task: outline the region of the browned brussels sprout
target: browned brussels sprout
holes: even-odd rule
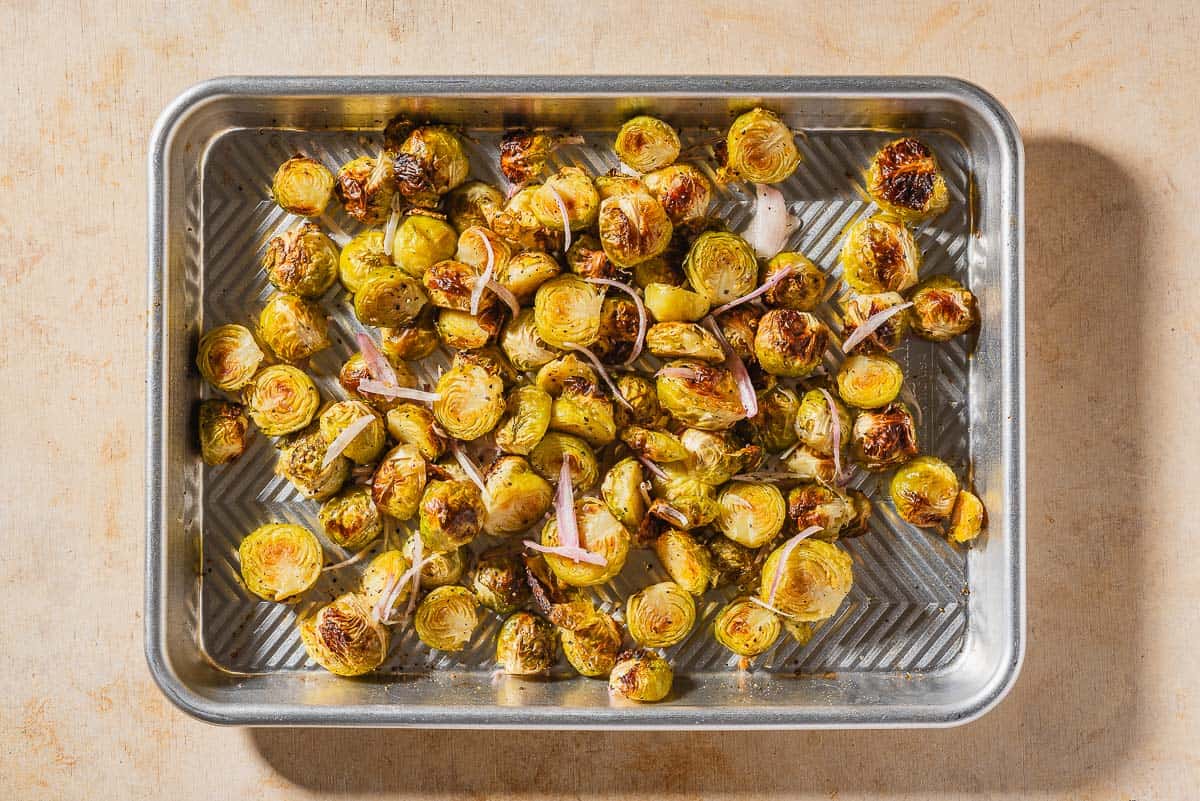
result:
[[[581,137],[546,131],[532,131],[524,129],[514,129],[505,132],[500,144],[500,168],[505,177],[514,184],[526,183],[537,178],[541,174],[554,150],[561,145],[583,143]]]
[[[791,309],[773,309],[761,317],[755,337],[754,346],[758,363],[770,374],[785,377],[804,377],[817,368],[828,346],[830,333],[825,324],[812,314]]]
[[[196,362],[202,376],[217,389],[230,392],[240,389],[252,381],[265,356],[251,332],[243,326],[235,324],[226,324],[208,331],[200,339]]]
[[[318,298],[332,286],[338,275],[339,253],[337,246],[316,224],[305,222],[270,240],[262,260],[262,267],[271,283],[280,291],[308,298]]]
[[[912,296],[912,330],[919,336],[930,341],[943,342],[968,331],[978,323],[978,311],[974,295],[953,278],[946,276],[934,276],[917,287]]]
[[[774,112],[760,108],[756,108],[739,116],[730,127],[725,143],[726,169],[734,177],[753,182],[770,184],[784,181],[793,174],[801,160],[792,132]]]
[[[713,187],[708,178],[696,167],[685,164],[676,164],[646,174],[643,179],[648,189],[662,205],[673,224],[677,226],[700,221],[706,218],[713,194]]]
[[[905,304],[903,297],[894,291],[874,294],[852,295],[843,302],[843,335],[847,340],[872,317]],[[884,354],[893,351],[901,345],[910,327],[912,314],[906,307],[891,314],[852,348],[854,352],[864,354]]]
[[[202,401],[199,411],[199,437],[202,459],[207,465],[220,465],[232,462],[239,458],[246,450],[249,433],[249,421],[242,405],[221,400]]]
[[[296,155],[282,163],[275,173],[272,184],[272,193],[279,206],[290,213],[308,217],[317,217],[323,214],[332,195],[334,180],[332,173],[323,165],[314,159]]]
[[[881,409],[861,411],[855,420],[852,430],[852,450],[857,461],[869,470],[881,470],[901,464],[918,454],[918,446],[915,422],[904,403],[892,403]]]
[[[771,258],[763,270],[762,283],[768,282],[782,270],[790,268],[790,272],[787,276],[773,285],[765,294],[766,302],[773,307],[794,309],[801,311],[810,311],[818,306],[826,291],[827,277],[809,258],[797,252],[784,251]]]
[[[394,170],[395,180],[401,194],[416,206],[435,207],[441,196],[465,182],[469,176],[470,168],[468,155],[460,137],[447,127],[431,125],[415,127],[400,146],[395,156]]]
[[[452,480],[448,481],[433,481],[427,486],[419,506],[420,526],[420,536],[427,550],[438,553],[449,551],[469,543],[481,532],[487,511],[478,488],[471,481]]]
[[[873,158],[866,177],[868,193],[884,210],[909,219],[921,219],[936,216],[948,207],[949,195],[945,181],[939,170],[936,157],[925,144],[911,137],[906,137],[891,142],[879,150]]]
[[[290,362],[304,361],[331,344],[327,333],[328,319],[319,304],[290,294],[275,292],[269,298],[259,317],[258,324],[259,337],[279,359]]]
[[[359,157],[343,165],[338,172],[335,181],[335,191],[347,214],[365,225],[377,225],[383,223],[388,217],[393,205],[395,194],[395,187],[392,157],[386,151],[377,158]]]
[[[960,493],[959,483],[951,468],[940,459],[930,456],[919,456],[902,465],[893,476],[890,486],[891,499],[899,515],[908,522],[919,527],[935,527],[951,517]]]

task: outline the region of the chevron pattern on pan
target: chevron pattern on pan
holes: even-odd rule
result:
[[[917,531],[899,519],[886,499],[886,478],[857,471],[850,483],[877,501],[869,535],[842,543],[854,560],[855,584],[844,606],[802,647],[786,636],[769,652],[753,660],[753,668],[764,672],[929,671],[946,665],[961,649],[967,626],[965,553],[936,536]],[[202,469],[198,509],[189,518],[198,535],[202,526],[204,560],[198,602],[202,648],[217,665],[241,673],[312,669],[296,631],[295,618],[356,585],[361,564],[323,576],[316,589],[295,605],[268,604],[248,594],[240,580],[236,551],[242,537],[259,524],[275,520],[300,523],[321,536],[316,503],[303,499],[287,482],[274,475],[275,443],[258,433],[245,457],[230,466]],[[299,220],[269,201],[269,185],[276,165],[297,151],[318,159],[332,170],[349,159],[378,151],[378,138],[356,133],[234,130],[214,142],[205,160],[201,206],[193,210],[196,231],[189,243],[191,286],[189,315],[197,330],[226,322],[252,323],[270,290],[258,262],[268,240]],[[804,222],[787,245],[802,251],[833,276],[839,276],[838,251],[845,227],[876,209],[866,198],[861,172],[873,152],[892,136],[874,131],[818,131],[797,138],[805,162],[781,188],[790,210]],[[963,341],[937,345],[913,340],[897,353],[922,412],[918,432],[923,451],[940,455],[961,473],[969,462],[967,405],[970,357]],[[925,259],[921,275],[952,274],[967,282],[971,243],[967,207],[969,155],[955,139],[931,131],[921,135],[939,153],[954,202],[946,214],[915,229]],[[422,647],[410,627],[395,627],[383,672],[478,671],[481,681],[494,666],[494,636],[502,620],[482,609],[480,626],[469,648],[451,655]],[[729,593],[715,590],[697,601],[698,623],[687,640],[667,650],[680,674],[730,670],[738,661],[711,639],[711,623]],[[330,314],[333,348],[319,355],[308,368],[325,398],[341,397],[335,377],[359,327],[345,293],[335,287],[322,302]],[[623,597],[667,576],[651,551],[634,551],[620,577],[595,591],[597,603],[620,616]],[[611,150],[613,131],[589,131],[586,144],[561,148],[555,160],[600,173],[618,166]],[[746,186],[718,188],[713,208],[736,232],[745,229],[753,211],[753,193]],[[470,132],[472,176],[503,186],[495,156],[496,132]],[[711,147],[716,131],[683,131],[685,154],[712,176]],[[334,202],[318,223],[341,243],[360,229]],[[817,312],[838,332],[841,321],[835,297]],[[423,380],[435,381],[437,363],[416,368]],[[343,551],[325,541],[327,562],[342,559]],[[835,346],[826,362],[834,370],[841,355]],[[192,374],[198,396],[213,394]],[[476,550],[496,543],[484,536]]]

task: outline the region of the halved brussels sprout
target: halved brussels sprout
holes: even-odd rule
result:
[[[826,454],[819,453],[803,445],[799,445],[787,457],[784,461],[784,465],[790,473],[794,474],[797,480],[831,483],[835,480],[836,467],[832,453]]]
[[[324,294],[332,285],[338,274],[339,254],[337,246],[317,225],[306,221],[271,239],[263,256],[261,265],[270,282],[280,291],[308,298],[317,298]]]
[[[714,486],[723,484],[737,474],[757,467],[762,457],[761,448],[755,445],[745,445],[729,432],[712,432],[690,428],[683,431],[679,439],[687,453],[686,463],[692,477]]]
[[[459,236],[458,247],[454,254],[454,259],[475,268],[482,274],[490,258],[493,265],[493,276],[505,270],[505,266],[512,256],[511,248],[499,234],[486,228],[473,227],[463,231]]]
[[[467,589],[453,584],[434,588],[419,604],[414,619],[414,628],[421,642],[433,649],[452,652],[462,650],[469,642],[479,622],[477,598]]]
[[[940,173],[935,155],[925,144],[911,137],[906,137],[889,142],[875,154],[866,175],[867,193],[885,210],[912,220],[937,216],[949,206],[949,195],[945,180]]]
[[[432,265],[425,272],[421,280],[429,302],[440,308],[466,312],[470,310],[471,296],[474,288],[481,275],[474,267],[455,260],[443,260]],[[495,305],[496,301],[495,295],[486,291],[482,297],[481,309]]]
[[[758,394],[759,413],[749,421],[754,441],[767,451],[777,453],[785,450],[797,442],[795,427],[799,401],[794,391],[784,386],[777,386]]]
[[[753,586],[757,577],[755,551],[734,541],[723,535],[716,535],[709,540],[706,545],[710,553],[710,558],[716,578],[716,588],[733,585],[743,590]]]
[[[653,651],[639,649],[620,654],[610,672],[609,681],[610,693],[624,699],[640,702],[656,702],[666,698],[670,692],[673,680],[673,670],[666,660]]]
[[[503,452],[524,455],[528,455],[544,437],[550,425],[553,398],[543,390],[533,385],[525,385],[513,389],[508,396],[505,415],[501,420],[495,431],[496,446]]]
[[[315,614],[301,619],[298,624],[302,641],[310,657],[329,672],[342,676],[356,676],[365,674],[379,667],[386,657],[388,642],[387,630],[374,618],[369,602],[360,595],[348,593],[317,610]]]
[[[484,478],[489,497],[485,500],[486,516],[483,526],[485,532],[494,536],[512,536],[525,531],[539,522],[550,507],[554,497],[554,491],[550,483],[533,471],[527,460],[515,454],[500,457],[487,468]]]
[[[308,430],[297,435],[281,449],[275,470],[277,474],[287,479],[306,498],[322,501],[336,493],[349,477],[351,460],[340,454],[328,464],[323,466],[328,444],[318,427],[314,426]]]
[[[953,542],[963,543],[975,539],[981,532],[985,522],[985,510],[979,498],[970,491],[962,490],[958,495],[952,512],[949,530],[946,535]]]
[[[456,363],[439,378],[436,390],[440,397],[433,404],[433,412],[437,421],[451,436],[468,441],[477,439],[492,431],[505,412],[505,403],[502,380],[477,364]]]
[[[356,292],[370,273],[376,269],[392,267],[391,257],[383,249],[384,233],[377,229],[370,229],[357,234],[341,251],[338,262],[338,276],[344,288],[351,293]]]
[[[834,451],[832,416],[830,409],[830,401],[837,410],[839,425],[839,439],[836,445],[839,451],[849,443],[851,436],[851,417],[843,405],[833,394],[814,389],[807,391],[801,400],[796,416],[795,431],[799,440],[810,449],[818,454],[832,456]]]
[[[530,600],[530,591],[525,574],[525,566],[518,550],[508,545],[502,545],[488,549],[480,554],[471,572],[470,587],[480,604],[500,615],[511,614]]]
[[[335,191],[347,214],[361,223],[368,225],[377,225],[384,222],[389,216],[395,195],[395,184],[393,178],[394,163],[391,155],[385,150],[378,159],[365,156],[351,160],[340,168],[335,179]]]
[[[242,388],[252,380],[265,356],[251,332],[243,326],[235,324],[226,324],[210,330],[200,339],[196,361],[197,366],[203,377],[217,389],[230,392]]]
[[[380,349],[394,364],[401,361],[416,361],[429,356],[438,346],[440,339],[436,324],[436,307],[426,306],[414,321],[401,326],[380,328],[381,341]]]
[[[496,647],[496,663],[506,674],[521,676],[545,674],[552,667],[557,657],[557,636],[554,628],[548,621],[534,614],[522,611],[517,612],[506,619],[497,636]]]
[[[527,303],[533,299],[538,288],[543,284],[561,273],[562,269],[556,260],[547,253],[537,251],[523,251],[507,261],[496,274],[496,280],[514,295],[520,303]]]
[[[296,296],[275,291],[268,299],[258,319],[258,336],[279,359],[290,362],[300,362],[331,345],[327,332],[328,319],[318,303]]]
[[[685,282],[685,278],[680,270],[661,255],[640,263],[633,268],[633,280],[636,285],[644,290],[651,284],[663,284],[668,286],[681,287]]]
[[[715,520],[719,513],[713,486],[692,478],[673,466],[668,465],[663,468],[669,477],[666,481],[657,480],[653,482],[658,497],[649,505],[648,514],[677,528],[689,530],[707,525]]]
[[[371,493],[375,504],[380,511],[400,521],[406,521],[416,514],[426,486],[427,474],[425,460],[418,446],[410,444],[400,444],[387,453],[380,462],[373,475],[371,485]]]
[[[573,274],[564,274],[550,280],[540,286],[536,293],[534,303],[534,318],[538,333],[544,341],[555,347],[564,348],[570,345],[587,347],[594,343],[599,335],[604,295],[599,289]]]
[[[317,217],[323,214],[333,192],[334,178],[329,169],[314,159],[297,155],[283,162],[276,171],[272,184],[272,194],[277,204],[287,212],[306,217]]]
[[[505,132],[499,147],[501,171],[508,180],[515,184],[525,183],[535,178],[541,173],[555,148],[563,144],[577,144],[582,142],[582,138],[577,136],[567,136],[560,133],[545,131],[532,131],[524,129],[514,129]]]
[[[665,581],[644,588],[629,596],[626,606],[626,627],[631,637],[642,647],[665,648],[680,642],[688,635],[695,623],[696,609],[692,594],[673,581]]]
[[[715,585],[716,575],[712,565],[709,551],[688,532],[668,527],[654,542],[653,548],[662,566],[673,581],[685,590],[698,597]]]
[[[702,295],[713,305],[723,304],[749,293],[757,286],[758,264],[753,248],[737,234],[720,231],[705,231],[694,241],[683,262],[683,269],[693,289]]]
[[[392,599],[391,605],[382,610],[384,621],[400,611],[402,603],[407,599],[411,590],[411,583],[406,581],[401,584],[397,583],[410,568],[411,564],[399,549],[390,549],[381,552],[371,560],[361,577],[359,594],[374,610],[385,604],[385,595],[390,595]]]
[[[948,276],[933,276],[919,285],[911,296],[912,329],[919,337],[936,342],[944,342],[968,331],[978,323],[978,311],[975,296],[954,279]]]
[[[657,375],[657,390],[659,401],[663,408],[685,425],[711,431],[725,430],[746,416],[735,379],[730,371],[701,363],[681,360],[671,362]]]
[[[351,398],[367,403],[379,412],[383,413],[404,403],[403,399],[388,395],[378,394],[359,388],[362,382],[373,379],[365,359],[361,353],[356,352],[344,363],[338,374],[338,382]],[[413,388],[417,387],[417,378],[403,363],[391,365],[396,376],[398,386]]]
[[[810,311],[818,306],[826,291],[827,275],[807,257],[798,252],[784,251],[771,258],[764,268],[761,283],[765,283],[782,270],[790,267],[791,271],[788,276],[777,283],[765,293],[764,298],[771,307]]]
[[[594,384],[600,380],[593,368],[573,353],[568,353],[547,363],[540,368],[535,378],[537,386],[552,396],[556,397],[561,394],[566,381],[571,378],[579,378]]]
[[[747,548],[758,548],[770,542],[779,534],[787,520],[787,508],[781,490],[770,484],[747,483],[735,481],[725,486],[718,497],[720,508],[717,526],[728,539]]]
[[[386,418],[386,426],[389,434],[399,442],[414,445],[422,457],[428,461],[435,461],[442,456],[446,448],[446,438],[437,430],[436,421],[432,412],[426,408],[414,403],[404,403],[388,411]]]
[[[678,437],[670,432],[645,428],[640,426],[632,425],[623,429],[620,434],[621,440],[635,453],[656,463],[667,463],[681,461],[688,457],[688,452]]]
[[[842,329],[843,339],[848,337],[872,316],[904,303],[903,297],[894,291],[874,294],[852,295],[843,302],[843,316]],[[903,309],[889,317],[857,345],[853,350],[861,354],[888,353],[898,348],[902,343],[910,327],[912,315],[910,309]]]
[[[852,430],[853,452],[856,460],[868,470],[880,470],[901,464],[919,453],[915,421],[904,404],[892,403],[881,409],[863,411],[856,417]]]
[[[774,598],[773,606],[796,620],[803,622],[819,621],[833,616],[850,590],[853,580],[852,561],[849,555],[832,543],[810,538],[799,542],[788,553],[786,544],[774,549],[763,567],[759,597],[768,603]]]
[[[326,536],[338,546],[353,551],[358,551],[380,536],[383,530],[382,517],[372,498],[372,494],[366,487],[352,486],[342,490],[323,504],[318,515]]]
[[[379,268],[367,276],[354,296],[354,310],[359,321],[366,325],[396,327],[407,325],[416,319],[427,301],[420,282],[397,268]]]
[[[407,216],[397,228],[393,240],[391,256],[395,266],[414,278],[421,279],[432,265],[452,258],[457,250],[459,234],[451,225],[443,220],[421,213],[414,213]]]
[[[717,320],[722,334],[735,354],[749,366],[757,362],[754,344],[760,322],[765,312],[753,305],[744,304],[722,314]]]
[[[640,177],[626,174],[613,170],[596,178],[595,183],[601,202],[611,197],[635,194],[650,194]]]
[[[256,375],[253,382],[244,391],[243,395],[251,417],[258,428],[267,436],[279,436],[297,431],[309,425],[317,411],[320,401],[318,390],[309,376],[297,368],[290,365],[279,364],[266,367]]]
[[[368,405],[360,401],[349,400],[335,403],[324,410],[320,416],[320,429],[327,442],[332,444],[341,433],[364,417],[368,417],[372,419],[343,449],[342,454],[357,464],[365,464],[375,461],[382,452],[386,444],[386,431],[382,418]]]
[[[663,412],[659,403],[655,383],[647,377],[633,373],[626,373],[619,376],[616,381],[618,391],[629,405],[617,404],[614,411],[618,427],[623,429],[633,425],[655,428],[666,426],[668,416]]]
[[[242,405],[222,400],[204,400],[199,407],[199,441],[203,463],[214,466],[226,464],[234,461],[242,455],[246,449],[249,435],[249,421]]]
[[[921,253],[910,230],[902,221],[885,215],[877,215],[857,221],[848,231],[839,257],[843,268],[843,277],[854,290],[864,294],[904,291],[916,284],[921,260]]]
[[[686,164],[676,164],[645,174],[643,180],[648,189],[662,205],[673,224],[678,225],[695,222],[705,219],[713,196],[713,187],[708,178],[696,167]]]
[[[598,232],[603,249],[611,262],[621,267],[631,267],[662,254],[669,246],[673,232],[673,225],[665,209],[649,191],[642,187],[640,191],[623,193],[606,198],[601,202],[598,217]]]
[[[322,570],[323,554],[319,541],[310,531],[300,525],[281,523],[269,523],[259,527],[245,537],[239,545],[238,556],[242,578],[247,589],[255,595],[269,601],[283,601],[308,591],[317,581]]]
[[[660,322],[650,327],[646,334],[645,346],[654,355],[664,359],[675,358],[690,358],[714,364],[723,362],[725,356],[720,344],[713,334],[698,324],[689,322]]]
[[[814,525],[822,529],[817,536],[826,539],[834,539],[845,529],[856,521],[858,510],[850,497],[827,485],[812,483],[798,486],[792,489],[788,497],[788,514],[795,522],[798,529],[804,529]]]
[[[500,346],[514,367],[522,371],[536,370],[555,359],[557,351],[551,349],[538,333],[532,309],[523,309],[517,317],[507,322],[502,330],[499,341]]]
[[[426,590],[457,583],[464,575],[467,561],[465,548],[456,548],[445,552],[432,554],[421,545],[421,551],[423,563],[420,572],[419,584],[421,588]],[[405,541],[402,549],[405,556],[411,562],[416,556],[418,544],[421,540],[419,532],[413,532]]]
[[[709,312],[710,304],[705,296],[682,287],[659,283],[648,283],[644,290],[644,302],[649,312],[657,322],[687,321],[692,323],[702,318]]]
[[[531,200],[531,209],[541,224],[556,231],[564,231],[564,215],[572,230],[581,230],[589,227],[596,221],[600,203],[599,195],[592,180],[583,169],[568,166],[562,168],[534,190]]]
[[[616,623],[611,616],[602,611],[593,610],[591,614],[571,628],[561,630],[561,642],[564,653],[572,667],[583,676],[592,677],[607,676],[614,667],[621,645],[621,633]]]
[[[547,480],[556,481],[561,473],[561,465],[564,458],[569,456],[573,487],[576,493],[589,491],[599,479],[599,465],[593,450],[585,441],[572,435],[550,431],[543,438],[529,455],[531,465],[538,474]]]
[[[792,132],[773,111],[757,108],[739,116],[730,127],[725,143],[726,159],[726,170],[742,180],[758,183],[780,183],[793,174],[801,160]]]
[[[639,526],[646,513],[647,505],[643,496],[642,484],[644,480],[642,468],[639,462],[634,458],[626,457],[612,466],[605,475],[601,487],[601,495],[611,512],[627,529],[634,530]]]
[[[902,387],[904,379],[901,366],[889,357],[881,355],[856,354],[847,357],[840,366],[836,377],[839,394],[844,401],[850,405],[862,409],[873,409],[888,405],[897,397]]]
[[[588,587],[604,584],[619,574],[625,563],[630,546],[630,537],[628,532],[601,500],[591,497],[583,497],[575,501],[575,509],[580,548],[604,557],[606,564],[602,565],[576,561],[556,554],[544,554],[545,561],[556,576],[564,583],[573,587]],[[552,547],[562,545],[557,516],[553,516],[543,527],[539,541],[543,546]]]
[[[522,188],[508,200],[503,209],[494,216],[491,226],[496,233],[520,247],[532,251],[560,250],[565,240],[560,224],[558,230],[543,224],[534,211],[535,196],[539,187],[535,185]]]
[[[503,321],[503,309],[497,305],[481,311],[479,315],[472,315],[468,312],[451,309],[439,309],[435,325],[440,340],[454,350],[469,350],[482,348],[489,344],[498,332]]]
[[[747,597],[741,597],[731,601],[719,611],[714,621],[714,636],[718,643],[740,656],[749,657],[757,656],[769,650],[777,640],[782,630],[780,619],[776,614]]]
[[[394,173],[400,193],[414,204],[431,208],[437,205],[439,197],[465,182],[469,176],[470,168],[468,155],[460,137],[447,127],[428,125],[414,128],[400,146],[395,158]]]
[[[439,553],[449,551],[470,543],[482,530],[487,511],[478,487],[470,481],[458,480],[429,482],[419,504],[419,516],[420,534],[426,550]]]
[[[622,277],[620,268],[609,260],[599,239],[591,233],[584,233],[574,239],[566,254],[567,265],[571,272],[586,278],[597,278],[618,279]]]
[[[790,309],[773,309],[761,317],[755,337],[754,344],[756,357],[762,368],[773,375],[796,378],[808,375],[820,364],[829,342],[829,329],[815,315]]]
[[[616,433],[612,402],[595,384],[579,377],[572,377],[565,380],[562,392],[552,402],[549,429],[581,437],[593,447],[600,447],[614,441]]]
[[[624,363],[631,354],[638,335],[640,324],[637,306],[630,298],[610,295],[605,298],[602,305],[601,324],[597,339],[590,350],[603,362],[613,364]]]
[[[446,210],[449,221],[459,233],[473,226],[490,227],[495,216],[503,208],[505,201],[504,194],[497,188],[478,180],[471,180],[452,190],[446,197]]]
[[[891,481],[890,494],[893,504],[901,518],[917,527],[935,527],[951,516],[960,493],[959,482],[953,471],[944,461],[932,456],[918,456],[898,468]]]
[[[623,124],[617,133],[614,149],[621,161],[638,172],[648,172],[668,166],[678,158],[681,146],[679,137],[675,130],[667,123],[658,118],[642,115],[630,119]]]

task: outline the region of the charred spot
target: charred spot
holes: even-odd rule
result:
[[[829,334],[828,329],[810,314],[790,309],[775,310],[772,345],[787,356],[803,363],[810,363],[819,359],[827,349]]]
[[[432,292],[439,292],[449,298],[468,298],[472,291],[476,277],[471,269],[460,263],[451,261],[445,261],[430,267],[426,272],[423,280],[426,287]]]
[[[878,153],[875,160],[876,175],[873,188],[876,194],[893,205],[917,211],[926,209],[933,194],[937,173],[932,151],[917,139],[905,138],[889,144]]]
[[[433,183],[425,166],[420,159],[410,154],[401,153],[396,155],[393,165],[393,173],[400,192],[406,196],[411,196],[433,191]]]
[[[869,234],[868,246],[872,255],[874,272],[878,281],[885,285],[890,285],[890,279],[892,275],[903,268],[905,259],[905,254],[903,246],[897,237],[891,235],[889,230],[871,227]]]
[[[859,443],[862,454],[870,466],[880,467],[904,462],[918,453],[915,429],[912,418],[904,408],[897,404],[890,404],[882,410],[869,414],[870,427]]]
[[[323,646],[341,660],[345,661],[355,650],[351,630],[359,623],[354,618],[346,614],[335,606],[327,607],[321,617],[318,627],[319,639]]]
[[[516,184],[525,183],[533,179],[544,163],[538,147],[538,136],[527,130],[519,129],[506,132],[500,143],[500,166],[502,172],[508,180]]]

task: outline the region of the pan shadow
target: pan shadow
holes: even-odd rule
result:
[[[953,730],[825,732],[556,732],[258,729],[244,735],[281,777],[315,792],[356,795],[393,790],[433,797],[471,794],[561,797],[612,795],[647,797],[658,794],[748,797],[773,793],[826,798],[837,792],[885,791],[890,794],[1060,791],[1092,784],[1115,772],[1151,723],[1139,701],[1149,691],[1139,673],[1145,594],[1130,590],[1142,581],[1139,558],[1150,455],[1139,444],[1152,420],[1137,411],[1146,355],[1143,330],[1151,321],[1136,317],[1146,215],[1135,173],[1085,145],[1065,140],[1034,139],[1026,143],[1027,174],[1028,648],[1022,676],[1008,699],[981,720]]]

